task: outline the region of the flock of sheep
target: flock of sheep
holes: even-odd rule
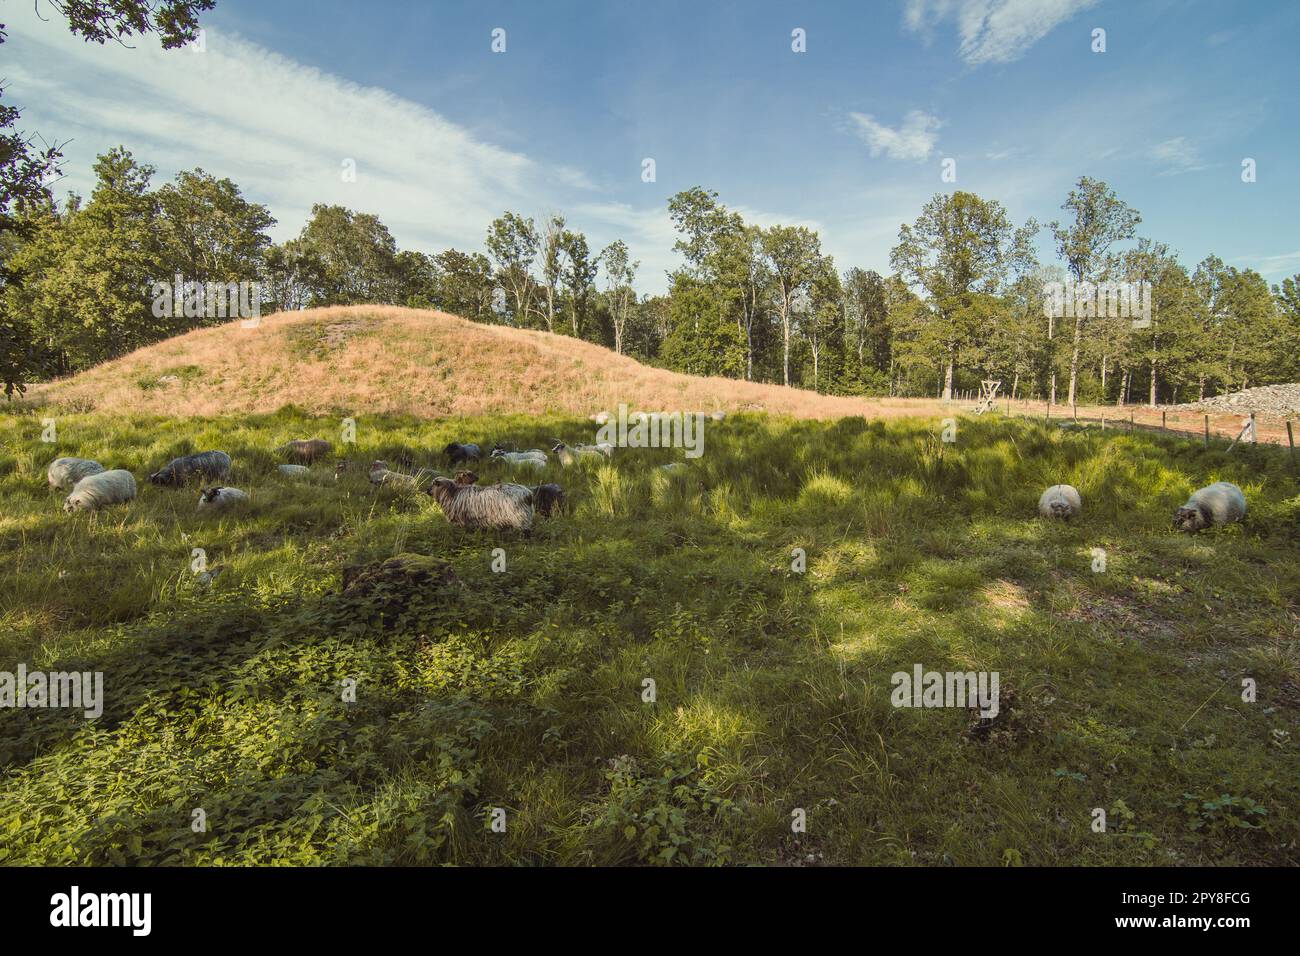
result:
[[[533,486],[508,482],[479,487],[474,471],[459,471],[454,478],[436,475],[424,490],[437,503],[451,524],[467,527],[530,531],[535,513],[548,516],[564,506],[565,492],[560,485],[548,482]],[[64,503],[65,512],[92,511],[133,500],[137,491],[133,474],[123,469],[106,470],[96,461],[66,457],[52,461],[46,474],[51,488],[72,488]],[[1174,528],[1192,533],[1211,527],[1241,521],[1246,515],[1246,500],[1240,488],[1230,482],[1217,482],[1195,492],[1174,514]],[[191,479],[220,480],[230,476],[231,457],[223,451],[208,451],[177,458],[147,477],[156,486],[181,487]],[[332,444],[322,439],[294,440],[277,450],[294,461],[277,466],[281,473],[291,477],[307,474],[312,463],[332,453]],[[1041,496],[1037,508],[1043,518],[1067,520],[1080,516],[1083,502],[1077,488],[1061,483],[1050,487]],[[488,455],[489,460],[533,470],[544,470],[550,461],[546,452],[539,449],[520,451],[497,444]],[[569,445],[557,440],[550,451],[564,467],[586,459],[607,459],[613,456],[613,444]],[[200,512],[219,511],[248,501],[247,493],[237,488],[217,485],[202,488],[197,508]],[[367,476],[372,484],[401,484],[417,489],[422,483],[421,476],[392,471],[384,461],[372,462]],[[477,444],[452,442],[442,452],[453,466],[479,462],[484,456]],[[346,460],[336,463],[335,478],[351,466]],[[672,471],[685,466],[679,462],[661,467]]]
[[[532,486],[507,482],[486,486],[477,485],[478,477],[473,471],[461,470],[452,478],[438,475],[423,489],[440,507],[452,525],[530,531],[535,514],[549,516],[563,507],[566,492],[555,482]],[[62,457],[49,464],[47,477],[50,488],[71,489],[64,503],[65,512],[93,511],[134,500],[137,490],[134,475],[123,469],[105,470],[100,463],[86,459]],[[218,481],[230,475],[231,457],[223,451],[207,451],[176,458],[147,478],[154,485],[179,488],[191,480]],[[291,478],[308,474],[312,463],[333,453],[332,443],[321,439],[294,440],[276,450],[293,461],[278,465],[279,472]],[[220,511],[249,501],[246,491],[225,485],[202,486],[197,508],[200,512]],[[558,440],[550,450],[564,467],[588,458],[609,459],[615,447],[609,443],[568,445]],[[491,450],[488,459],[531,469],[545,469],[549,460],[546,452],[538,449],[518,451],[499,445]],[[423,476],[393,471],[384,460],[371,463],[367,476],[371,484],[421,487]],[[454,466],[480,461],[484,455],[477,444],[451,443],[442,452]],[[351,467],[351,463],[341,459],[335,467],[335,479]]]

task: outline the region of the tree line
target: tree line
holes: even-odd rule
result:
[[[151,308],[150,288],[156,281],[259,282],[263,313],[331,305],[388,304],[441,309],[475,321],[538,329],[592,341],[652,364],[684,372],[794,385],[842,395],[949,396],[986,378],[1001,379],[1006,393],[1065,402],[1183,401],[1259,384],[1300,379],[1300,275],[1270,289],[1261,275],[1208,256],[1189,271],[1166,244],[1137,235],[1141,216],[1102,182],[1083,176],[1066,196],[1058,222],[1014,224],[1001,204],[964,191],[936,194],[913,222],[901,224],[887,273],[855,266],[840,273],[816,231],[800,226],[756,226],[720,202],[717,193],[698,187],[679,192],[667,203],[681,260],[664,295],[637,295],[638,264],[620,239],[598,251],[558,213],[540,223],[508,210],[488,226],[483,252],[402,250],[377,216],[318,203],[297,238],[276,245],[268,235],[275,221],[264,206],[247,200],[236,184],[196,168],[155,187],[153,170],[120,146],[98,157],[89,199],[73,195],[61,206],[48,196],[22,206],[4,240],[0,303],[8,344],[5,382],[15,384],[68,374],[225,316],[190,316]],[[1071,315],[1052,315],[1047,288],[1061,281],[1146,283],[1152,307],[1149,325],[1080,307]],[[1059,259],[1040,263],[1033,240],[1046,228]]]

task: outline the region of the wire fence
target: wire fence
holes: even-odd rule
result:
[[[1267,444],[1279,446],[1286,451],[1293,466],[1297,465],[1296,438],[1297,426],[1292,419],[1281,416],[1262,418],[1251,412],[1240,414],[1218,412],[1203,412],[1145,406],[1067,406],[1003,396],[993,400],[988,409],[1008,416],[1034,418],[1047,422],[1066,421],[1103,430],[1123,430],[1166,434],[1202,442],[1208,448],[1213,442],[1226,443],[1229,450],[1240,444]],[[971,392],[953,399],[953,405],[969,405],[968,410],[977,412],[981,405],[981,399]]]

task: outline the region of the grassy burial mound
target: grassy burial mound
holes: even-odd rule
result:
[[[105,363],[69,379],[31,388],[25,404],[56,412],[112,411],[194,416],[273,412],[288,404],[319,414],[389,413],[428,418],[455,415],[567,412],[584,416],[600,410],[616,411],[621,401],[637,409],[751,410],[823,418],[870,413],[876,417],[918,414],[916,401],[838,398],[786,387],[687,375],[650,367],[597,345],[562,335],[472,322],[445,313],[386,306],[324,308],[265,316],[257,327],[245,328],[240,321],[190,332]]]
[[[39,415],[0,417],[0,668],[104,673],[102,717],[51,709],[0,709],[0,863],[279,863],[1258,864],[1298,862],[1300,695],[1300,497],[1276,448],[1222,451],[1155,435],[1064,431],[1024,421],[962,420],[955,445],[940,443],[938,421],[822,421],[740,414],[707,426],[704,456],[665,472],[680,451],[634,448],[526,478],[563,483],[569,504],[524,535],[453,527],[419,488],[368,482],[365,469],[376,458],[403,472],[450,472],[437,451],[453,439],[544,448],[551,439],[590,440],[592,426],[579,416],[362,417],[339,479],[331,458],[290,477],[273,450],[294,438],[337,435],[338,419],[284,411],[181,420],[141,414],[61,416],[57,447],[40,442]],[[214,447],[230,453],[243,508],[200,515],[197,490],[141,485],[133,503],[66,516],[43,471],[55,455],[78,455],[143,476],[174,457]],[[1001,706],[991,719],[964,707],[895,707],[893,674],[926,671],[999,673]],[[1241,485],[1250,503],[1246,522],[1191,537],[1171,530],[1172,514],[1193,489],[1222,478]],[[1039,493],[1061,482],[1080,490],[1084,513],[1068,523],[1038,518]],[[480,484],[521,477],[502,463],[477,462]],[[1242,678],[1254,680],[1256,700],[1242,700]],[[1095,809],[1107,812],[1107,832],[1094,832]],[[489,824],[504,809],[505,833]]]

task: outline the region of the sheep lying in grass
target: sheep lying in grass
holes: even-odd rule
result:
[[[1246,502],[1242,490],[1234,484],[1227,482],[1217,482],[1193,492],[1185,504],[1176,510],[1173,525],[1179,530],[1194,533],[1212,525],[1218,526],[1243,520],[1246,513]]]
[[[552,451],[558,458],[562,466],[569,467],[581,459],[600,457],[608,458],[612,456],[614,446],[606,442],[590,445],[581,444],[572,446],[567,445],[563,442],[558,442],[553,446]]]
[[[155,485],[166,486],[181,486],[190,478],[196,476],[209,479],[220,479],[229,476],[232,461],[227,453],[220,451],[207,451],[174,459],[160,470],[149,475],[149,481]]]
[[[128,502],[136,497],[136,483],[132,473],[118,469],[98,473],[81,478],[64,501],[64,510],[68,513],[79,511],[95,511],[108,506]]]
[[[310,473],[310,469],[306,466],[297,464],[279,464],[278,469],[279,473],[291,477],[302,477]]]
[[[477,444],[452,442],[443,451],[452,465],[481,460],[481,450]]]
[[[531,489],[533,506],[536,513],[549,517],[555,512],[563,509],[565,498],[565,492],[560,485],[552,483],[545,483]]]
[[[1039,512],[1042,517],[1067,520],[1080,516],[1082,506],[1080,494],[1072,485],[1060,484],[1049,487],[1041,496],[1038,505]]]
[[[308,440],[293,440],[276,450],[300,464],[310,465],[315,461],[328,455],[332,450],[332,444],[326,440],[317,438]]]
[[[370,483],[378,485],[393,484],[405,485],[413,487],[417,484],[416,476],[391,471],[388,467],[386,462],[377,460],[371,463],[368,475]]]
[[[221,511],[248,501],[248,495],[242,490],[231,487],[213,487],[203,489],[196,509],[201,512],[210,511]]]
[[[491,453],[491,460],[504,462],[513,465],[521,465],[543,470],[548,462],[545,452],[536,449],[523,452],[506,451],[497,446]]]
[[[483,487],[475,485],[459,485],[450,478],[437,477],[426,491],[437,502],[451,524],[466,527],[531,531],[533,515],[531,490],[519,485],[505,484]]]
[[[660,470],[666,472],[676,472],[685,470],[687,466],[684,462],[672,462],[658,466]]]
[[[92,460],[69,457],[62,457],[52,461],[47,470],[47,479],[50,488],[60,489],[73,487],[81,479],[90,475],[101,473],[105,470],[101,464]]]

